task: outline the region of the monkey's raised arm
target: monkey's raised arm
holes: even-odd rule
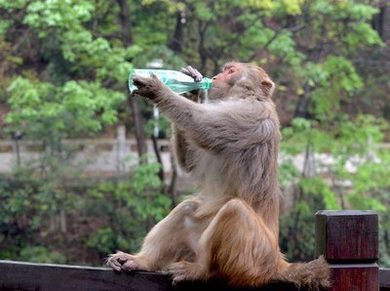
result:
[[[174,94],[168,95],[157,103],[161,109],[180,129],[184,131],[201,147],[216,152],[224,151],[227,147],[231,151],[238,151],[279,138],[279,129],[278,121],[274,118],[271,110],[268,105],[257,101],[236,100],[219,102],[218,104],[194,104],[189,102],[180,96]]]
[[[163,113],[176,124],[178,128],[184,131],[201,147],[216,152],[221,152],[228,146],[230,151],[246,149],[252,145],[263,143],[279,137],[278,123],[272,102],[238,99],[227,101],[219,102],[215,104],[201,104],[195,103],[173,92],[165,86],[155,77],[149,78],[135,77],[134,81],[139,89],[136,93],[146,97],[156,103]]]

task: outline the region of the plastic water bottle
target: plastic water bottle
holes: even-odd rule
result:
[[[153,69],[132,69],[129,75],[128,84],[130,92],[132,92],[138,88],[133,84],[133,76],[138,75],[144,77],[149,77],[154,74],[167,86],[173,91],[179,94],[181,94],[195,90],[200,89],[207,90],[211,88],[212,84],[212,79],[204,77],[200,82],[196,82],[193,78],[181,72],[173,70]]]

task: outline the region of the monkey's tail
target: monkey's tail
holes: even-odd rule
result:
[[[324,288],[330,287],[330,269],[326,261],[322,255],[318,259],[311,261],[307,263],[292,263],[290,264],[280,272],[273,277],[272,279],[276,281],[290,282],[295,284],[298,287],[305,287],[311,290],[320,290]]]

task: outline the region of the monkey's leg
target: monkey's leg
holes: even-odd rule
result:
[[[196,234],[196,228],[189,226],[187,222],[191,218],[199,203],[195,198],[186,200],[181,203],[165,218],[156,225],[152,229],[145,238],[141,251],[137,254],[133,255],[118,251],[117,253],[110,255],[107,261],[107,265],[118,271],[144,270],[151,271],[160,270],[165,266],[175,260],[180,259],[187,258],[194,255],[191,244],[198,239],[192,237]],[[198,237],[200,236],[201,231],[199,231]]]
[[[201,236],[197,253],[197,258],[195,263],[187,262],[180,262],[172,264],[169,269],[173,275],[174,282],[178,282],[184,280],[205,280],[214,276],[223,278],[228,281],[231,285],[238,286],[258,286],[270,280],[283,263],[276,238],[264,223],[262,219],[258,216],[247,203],[239,199],[232,199],[222,207]]]

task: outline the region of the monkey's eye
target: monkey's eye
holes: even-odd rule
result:
[[[232,68],[231,68],[230,69],[229,68],[227,72],[228,74],[232,74],[236,71]]]

